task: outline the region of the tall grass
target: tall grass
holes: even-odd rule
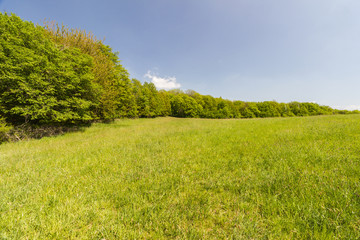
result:
[[[127,120],[119,120],[112,124],[97,124],[83,132],[71,133],[61,136],[0,145],[0,239],[216,239],[360,239],[360,115],[355,115],[273,119],[231,120],[182,119],[168,118]]]

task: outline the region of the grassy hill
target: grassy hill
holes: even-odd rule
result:
[[[233,120],[182,119],[170,118],[119,120],[111,124],[96,124],[82,132],[72,133],[61,136],[0,145],[0,239],[175,239],[211,239],[215,238],[256,239],[360,239],[360,115],[317,116],[316,117]]]

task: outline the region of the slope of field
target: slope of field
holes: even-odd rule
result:
[[[172,118],[121,120],[111,124],[97,124],[83,131],[56,137],[0,145],[0,239],[163,239],[167,238],[196,239],[230,238],[239,239],[360,239],[360,115],[314,117],[238,120],[178,119]]]

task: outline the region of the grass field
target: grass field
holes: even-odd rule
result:
[[[177,119],[171,118],[120,120],[110,124],[96,124],[82,132],[71,133],[61,136],[0,145],[0,239],[360,239],[360,115],[240,120]]]

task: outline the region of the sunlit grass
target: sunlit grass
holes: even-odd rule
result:
[[[227,239],[360,239],[360,115],[295,118],[236,120],[179,119],[171,118],[120,120],[110,124],[97,124],[83,131],[56,137],[0,145],[0,239],[174,239]]]

